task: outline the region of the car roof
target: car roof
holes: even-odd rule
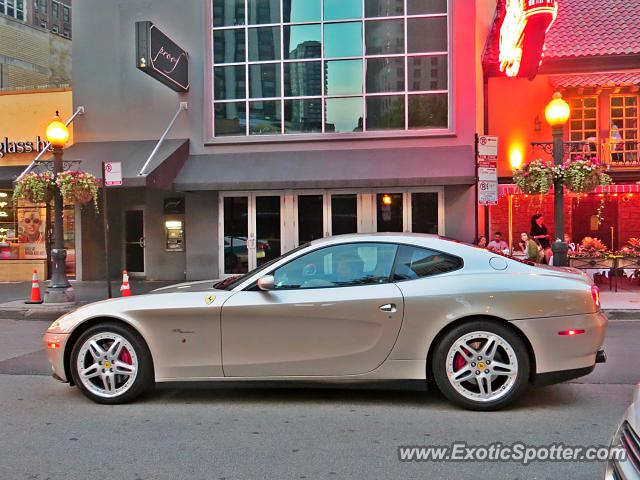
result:
[[[404,232],[375,232],[373,233],[359,233],[338,235],[316,239],[309,243],[312,245],[317,245],[341,243],[345,243],[353,241],[363,242],[364,241],[383,241],[403,243],[403,242],[414,243],[421,243],[420,240],[436,240],[451,241],[434,234],[427,234]],[[418,242],[414,242],[410,240],[418,240]]]

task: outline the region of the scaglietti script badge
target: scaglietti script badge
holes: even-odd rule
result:
[[[180,47],[161,31],[150,21],[136,22],[136,67],[177,92],[187,92],[189,88],[189,53]]]

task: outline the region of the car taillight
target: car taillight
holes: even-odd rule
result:
[[[598,287],[594,285],[594,286],[591,287],[591,292],[594,303],[597,309],[600,309],[601,305],[600,296],[600,292]]]

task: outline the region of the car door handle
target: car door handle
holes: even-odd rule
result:
[[[379,309],[382,311],[394,313],[397,311],[396,305],[391,303],[387,304],[385,304],[380,306]]]

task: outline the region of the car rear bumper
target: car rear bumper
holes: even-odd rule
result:
[[[43,341],[48,360],[52,369],[52,376],[58,380],[67,383],[69,380],[66,375],[64,365],[64,353],[69,336],[68,334],[54,333],[46,332],[43,337]]]
[[[530,343],[535,356],[536,376],[547,373],[554,374],[564,371],[577,371],[592,367],[603,360],[602,355],[598,353],[602,347],[608,322],[607,318],[601,311],[592,314],[528,319],[512,321],[511,323],[521,330]],[[559,332],[565,332],[569,330],[585,331],[575,335],[560,335]],[[575,378],[585,373],[579,373],[569,378]]]

